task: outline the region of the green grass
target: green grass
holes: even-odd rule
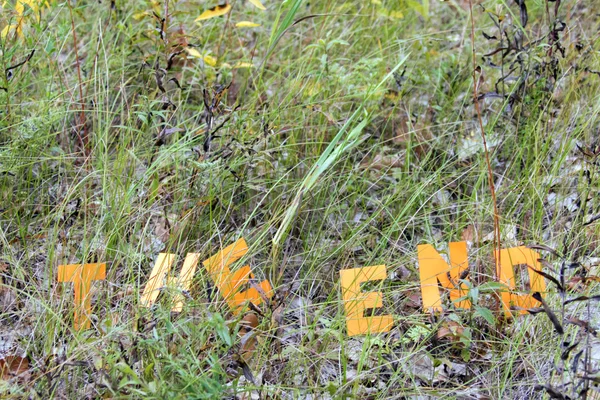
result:
[[[169,2],[167,41],[162,40],[149,2],[75,2],[71,21],[68,4],[56,2],[43,11],[39,23],[31,14],[25,22],[25,36],[0,40],[0,70],[15,65],[35,49],[34,57],[0,80],[0,149],[0,356],[27,354],[31,369],[23,376],[0,381],[0,398],[251,398],[434,398],[543,398],[535,384],[559,385],[576,377],[570,372],[556,374],[564,340],[598,349],[574,324],[559,338],[545,315],[524,316],[508,323],[495,313],[493,323],[468,311],[452,310],[433,317],[421,310],[416,245],[431,242],[441,251],[473,228],[470,251],[471,281],[478,284],[493,280],[493,206],[472,92],[470,24],[464,1],[432,2],[426,20],[411,2],[265,2],[267,12],[236,0],[231,15],[194,23],[207,4],[187,1]],[[599,77],[598,6],[590,0],[560,6],[559,16],[568,26],[558,37],[566,56],[549,55],[549,19],[544,1],[529,2],[529,25],[519,28],[519,8],[513,2],[483,1],[484,8],[507,15],[504,25],[511,35],[523,30],[522,61],[502,90],[515,101],[490,98],[480,101],[497,193],[502,247],[541,244],[558,249],[568,262],[580,262],[591,276],[597,275],[598,223],[585,224],[600,212],[598,175]],[[243,236],[251,247],[246,258],[258,280],[270,279],[277,297],[261,309],[254,354],[245,355],[239,319],[228,310],[203,268],[199,267],[182,314],[169,313],[174,288],[166,289],[153,309],[139,307],[139,296],[159,252],[176,252],[179,265],[188,252],[200,253],[204,259]],[[383,293],[383,313],[394,315],[395,327],[387,334],[348,338],[339,285],[339,269],[386,264],[389,278],[369,286]],[[55,281],[59,264],[107,261],[107,280],[93,283],[93,329],[83,332],[72,331],[72,287]],[[488,15],[474,4],[476,62],[484,71],[478,93],[492,92],[502,72],[480,58],[498,46],[481,34],[500,35]],[[212,99],[217,85],[230,85],[214,112],[213,129],[223,123],[206,152],[204,88]],[[576,315],[597,325],[595,304],[574,303],[560,314],[560,295],[553,290],[546,299],[561,317]],[[217,68],[180,53],[167,71],[167,59],[185,43],[218,59]],[[438,339],[439,330],[455,323],[461,325],[461,334]],[[496,311],[493,293],[482,291],[478,305]],[[545,254],[552,275],[561,268],[561,259]],[[12,18],[8,4],[0,17],[0,29]],[[257,28],[235,28],[242,19],[262,24]],[[595,293],[593,283],[567,297]],[[513,52],[505,58],[505,74],[518,56]],[[254,68],[232,68],[239,62],[253,62]],[[72,22],[76,28],[78,61],[75,56]],[[500,52],[488,59],[498,66],[502,63]],[[402,11],[403,19],[388,16],[390,11]],[[164,1],[153,10],[164,17]],[[556,79],[547,67],[556,61]]]

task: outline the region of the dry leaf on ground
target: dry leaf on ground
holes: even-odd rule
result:
[[[28,358],[24,357],[16,356],[6,356],[0,360],[0,380],[7,380],[13,377],[23,374],[29,370],[29,362]]]

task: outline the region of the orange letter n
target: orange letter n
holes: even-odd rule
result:
[[[442,305],[438,282],[445,288],[449,290],[450,298],[453,302],[467,294],[467,288],[465,284],[459,281],[461,275],[468,270],[467,250],[467,246],[466,242],[452,242],[448,244],[449,252],[450,266],[441,256],[432,245],[427,244],[418,246],[418,260],[423,306],[424,310],[442,311]],[[456,307],[461,308],[470,308],[470,301],[466,300],[456,301]]]

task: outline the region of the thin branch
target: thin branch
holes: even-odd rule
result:
[[[499,215],[494,180],[485,133],[478,98],[477,69],[475,47],[475,30],[473,10],[472,0],[469,0],[471,27],[472,57],[473,92],[473,99],[478,119],[481,135],[483,142],[488,175],[488,180],[494,208],[494,242],[499,256],[501,249],[501,244],[499,220]],[[498,257],[494,257],[495,265],[494,275],[496,280],[498,280],[497,274],[498,268]]]

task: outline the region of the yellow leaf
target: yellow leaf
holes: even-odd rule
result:
[[[23,37],[23,22],[24,18],[19,18],[16,24],[9,25],[3,29],[1,33],[0,32],[0,37],[4,39],[9,34],[13,31],[15,31],[17,36],[19,37]]]
[[[215,17],[221,16],[227,14],[231,9],[231,5],[229,4],[222,4],[224,5],[219,5],[212,8],[204,11],[201,15],[197,17],[195,21],[197,21],[209,19]]]
[[[248,0],[251,4],[258,8],[262,10],[266,10],[266,7],[259,1],[261,0]]]
[[[145,17],[151,15],[146,11],[142,12],[140,12],[133,15],[132,17],[136,20],[140,20]]]
[[[16,25],[12,24],[14,25],[8,25],[4,27],[0,33],[0,38],[5,39],[9,34],[11,32],[16,28]]]
[[[204,63],[212,67],[215,67],[217,63],[217,59],[216,58],[209,55],[206,55],[203,57]]]
[[[308,83],[307,82],[306,88],[303,93],[303,94],[305,98],[313,96],[319,94],[321,91],[321,84],[317,81],[313,81]]]
[[[17,35],[22,38],[23,36],[23,18],[21,18],[18,23],[16,29]]]
[[[186,46],[185,50],[191,57],[198,58],[203,60],[205,64],[214,67],[217,65],[217,59],[214,57],[209,55],[205,55],[203,56],[200,52],[193,48],[187,47]]]
[[[18,0],[16,5],[20,5],[21,9],[23,9],[23,4],[27,4],[32,10],[33,11],[37,13],[39,9],[39,6],[35,0]]]
[[[236,69],[243,68],[251,68],[255,66],[251,63],[247,62],[239,62],[232,68]]]
[[[185,50],[190,56],[197,58],[203,58],[203,57],[200,52],[199,52],[195,49],[194,48],[186,47]]]
[[[162,6],[162,2],[158,1],[152,1],[151,0],[150,5],[152,9],[157,15],[161,15],[164,10],[163,10]],[[152,15],[151,12],[150,15]]]
[[[15,5],[15,12],[18,14],[16,15],[22,16],[24,13],[24,7],[22,2],[18,0]]]
[[[245,28],[257,27],[261,26],[260,24],[249,21],[241,21],[237,23],[236,22],[236,27]]]
[[[402,12],[398,11],[391,11],[389,14],[390,17],[393,18],[400,19],[404,18],[404,16]]]
[[[397,92],[389,92],[385,94],[384,97],[392,101],[394,101],[398,100],[398,96],[399,97]]]

